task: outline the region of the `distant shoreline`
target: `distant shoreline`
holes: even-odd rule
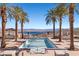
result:
[[[54,30],[52,29],[24,29],[24,32],[52,32]],[[62,29],[62,31],[69,31],[69,29]],[[79,31],[79,28],[75,28],[74,31]],[[7,28],[6,30],[12,29],[16,30],[13,28]],[[60,30],[59,29],[55,29],[56,32]],[[18,28],[18,32],[21,32],[20,28],[19,30]],[[2,31],[0,28],[0,33]]]

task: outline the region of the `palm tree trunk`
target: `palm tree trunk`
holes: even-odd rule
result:
[[[53,38],[55,38],[55,22],[53,20]]]
[[[73,24],[74,23],[70,22],[70,49],[73,50],[74,50],[74,44],[73,33]]]
[[[2,22],[2,39],[1,44],[1,48],[5,48],[5,44],[6,46],[5,41],[5,31],[6,19],[6,7],[4,6],[2,6],[1,10]]]
[[[5,23],[7,23],[3,20],[6,20],[2,18],[2,37],[1,48],[5,48]]]
[[[71,3],[69,9],[69,16],[70,28],[70,50],[74,50],[74,45],[73,32],[73,28],[74,16],[74,3]]]
[[[62,17],[60,17],[59,22],[59,42],[61,42],[61,36],[62,28],[61,30],[62,26]]]
[[[18,21],[16,19],[15,30],[15,41],[17,41],[17,35],[18,37],[17,33],[18,29],[17,28],[18,24],[17,23]]]
[[[23,39],[23,20],[21,23],[21,36],[22,34],[21,38]]]

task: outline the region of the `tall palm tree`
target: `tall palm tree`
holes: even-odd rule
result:
[[[23,24],[26,22],[29,22],[29,20],[27,16],[28,16],[27,13],[22,10],[22,13],[20,15],[21,20],[20,18],[21,26],[21,38],[23,38],[23,26],[24,28]]]
[[[2,19],[2,38],[1,47],[4,48],[5,46],[5,29],[7,17],[6,13],[7,9],[6,5],[5,4],[1,4],[0,9],[0,15]]]
[[[55,38],[55,21],[56,23],[55,11],[54,9],[50,9],[48,12],[47,16],[46,14],[46,18],[45,21],[46,19],[46,24],[50,24],[52,21],[53,25],[53,38]]]
[[[75,4],[74,3],[70,3],[69,8],[69,17],[70,29],[70,50],[74,50],[74,44],[73,33],[73,29],[74,17],[74,10]]]
[[[57,18],[58,16],[59,22],[59,42],[63,41],[61,39],[62,26],[62,20],[63,16],[67,15],[67,7],[66,9],[65,4],[60,4],[56,7],[56,11],[55,11]]]
[[[68,11],[66,10],[68,9],[64,10],[67,12],[69,11],[68,16],[69,14],[69,18],[70,30],[70,50],[74,50],[74,40],[73,36],[74,32],[73,29],[74,29],[73,25],[74,21],[74,11],[76,11],[79,15],[79,13],[78,9],[75,8],[75,4],[73,3],[71,3],[68,5],[69,9]],[[64,5],[67,7],[66,4]],[[63,10],[63,9],[62,8],[62,10]],[[63,11],[63,13],[64,13],[64,12]]]
[[[22,9],[21,8],[17,6],[14,6],[11,8],[10,9],[11,12],[10,12],[12,16],[15,20],[15,41],[17,41],[17,38],[18,34],[17,36],[18,30],[18,21],[20,20],[20,16]]]

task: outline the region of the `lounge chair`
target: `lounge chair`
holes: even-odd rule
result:
[[[68,55],[67,50],[56,50],[54,52],[56,57],[57,56],[69,56],[69,53]]]
[[[12,54],[0,54],[0,56],[12,56]]]
[[[34,53],[36,53],[34,52],[38,50],[35,48],[31,48],[30,50],[30,54]]]
[[[43,53],[44,54],[45,53],[45,49],[43,48],[36,48],[38,49],[36,53]]]
[[[76,46],[74,47],[79,49],[79,43],[75,43],[74,45]]]
[[[44,48],[34,48],[30,50],[30,53],[42,54],[44,54],[46,52]]]

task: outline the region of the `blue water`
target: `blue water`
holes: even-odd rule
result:
[[[23,33],[25,34],[31,34],[35,35],[40,34],[44,34],[48,32],[52,32],[52,28],[51,30],[43,31],[39,30],[41,31],[28,31],[28,30]],[[59,29],[55,29],[56,33],[58,30]],[[19,33],[21,33],[20,31]]]
[[[53,42],[52,42],[47,38],[31,38],[33,39],[29,39],[25,41],[26,42],[22,44],[19,48],[56,48],[56,47]]]
[[[45,32],[24,32],[24,34],[34,34],[32,35],[43,34],[47,32]]]

